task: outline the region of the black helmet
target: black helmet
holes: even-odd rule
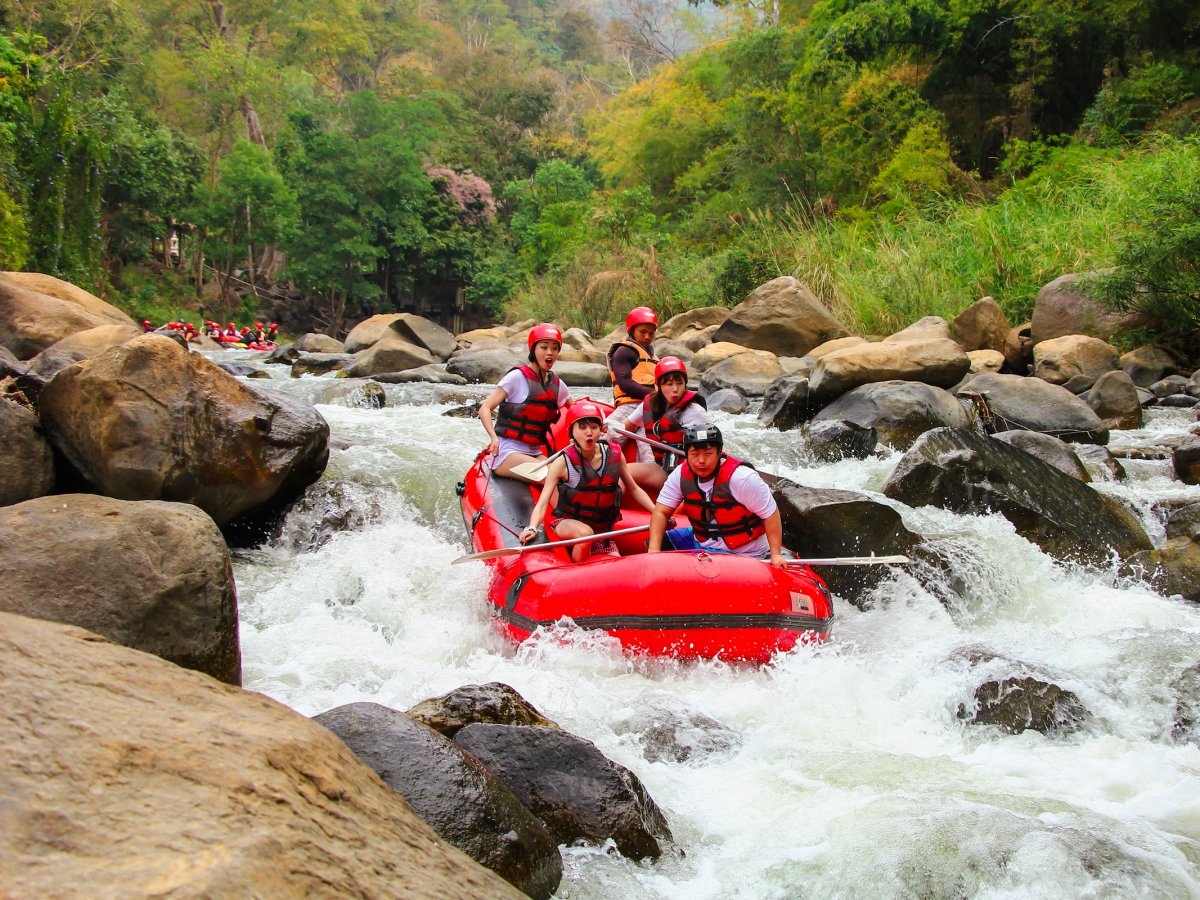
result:
[[[715,446],[718,451],[723,448],[723,440],[721,432],[716,426],[708,424],[701,425],[689,425],[684,428],[683,446],[685,451],[694,446]]]

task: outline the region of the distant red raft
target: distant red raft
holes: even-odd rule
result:
[[[504,630],[516,641],[522,641],[537,629],[568,619],[581,628],[599,629],[615,637],[629,651],[686,659],[707,658],[761,663],[799,643],[822,641],[828,636],[834,618],[830,595],[822,579],[806,566],[790,566],[785,572],[757,559],[728,554],[696,552],[645,553],[646,532],[640,531],[615,538],[622,556],[594,556],[580,565],[569,562],[566,548],[532,549],[484,561],[492,569],[488,597]],[[485,454],[481,454],[459,485],[463,517],[472,546],[477,552],[521,546],[515,535],[528,521],[539,489],[510,478],[489,477]],[[649,515],[641,509],[625,509],[616,530],[647,524]]]

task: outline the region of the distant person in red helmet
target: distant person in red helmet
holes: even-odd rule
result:
[[[557,496],[555,509],[547,521],[560,541],[579,538],[611,531],[620,516],[622,487],[648,512],[654,512],[654,502],[632,478],[621,455],[602,439],[603,411],[595,402],[585,400],[573,404],[566,414],[571,443],[548,467],[544,487],[526,528],[519,535],[523,544],[537,536],[553,495]],[[573,562],[582,562],[594,553],[617,554],[616,545],[611,539],[590,543],[586,541],[569,548]]]
[[[611,345],[607,357],[610,377],[613,387],[615,411],[609,417],[610,422],[622,426],[633,412],[654,389],[654,370],[658,361],[653,352],[652,345],[658,324],[658,317],[650,307],[641,306],[633,309],[627,314],[625,322],[627,338]],[[647,446],[639,444],[637,460],[648,464],[653,461],[653,455]]]
[[[550,323],[541,323],[531,330],[527,339],[529,365],[516,366],[503,376],[496,387],[480,405],[478,415],[488,436],[494,474],[520,478],[511,469],[524,463],[545,460],[546,439],[551,426],[560,414],[560,410],[572,405],[567,387],[552,370],[561,350],[563,337],[561,329]],[[493,410],[497,418],[493,426]]]
[[[630,432],[639,432],[661,444],[678,449],[679,454],[650,445],[654,463],[633,463],[629,469],[637,482],[647,490],[656,492],[662,487],[667,476],[682,458],[684,431],[687,426],[710,424],[705,401],[697,392],[688,389],[688,375],[686,365],[678,357],[668,356],[662,358],[655,367],[655,390],[647,396],[627,419],[624,427]],[[619,446],[631,438],[612,432],[608,438]]]
[[[274,341],[278,330],[278,325],[273,322],[269,324],[267,331],[267,336],[268,340]]]
[[[148,333],[154,330],[154,327],[149,319],[143,319],[142,322],[143,332]]]

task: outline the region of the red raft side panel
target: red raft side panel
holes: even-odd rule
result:
[[[628,651],[682,658],[714,658],[762,663],[800,643],[825,640],[834,619],[829,595],[821,579],[804,566],[779,570],[760,560],[723,554],[673,552],[620,557],[597,557],[577,566],[560,561],[551,551],[532,552],[498,561],[488,596],[510,634],[522,640],[538,627],[569,619],[579,627],[600,629],[616,637]]]

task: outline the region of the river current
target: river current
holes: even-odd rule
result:
[[[1004,518],[898,506],[906,524],[954,566],[953,584],[898,566],[873,592],[864,611],[835,596],[836,623],[828,643],[782,654],[763,667],[631,658],[608,637],[560,625],[516,647],[497,634],[487,612],[484,563],[450,564],[469,551],[454,487],[485,442],[478,420],[443,415],[486,394],[488,386],[388,385],[385,409],[356,406],[360,385],[331,377],[290,379],[286,367],[263,366],[273,378],[250,383],[312,402],[329,422],[336,445],[322,481],[339,485],[364,520],[314,549],[308,538],[323,510],[295,511],[279,537],[260,549],[235,551],[245,685],[308,715],[364,700],[401,710],[466,683],[507,682],[550,718],[636,773],[670,821],[677,847],[655,862],[632,863],[608,847],[565,848],[561,898],[1008,897],[1200,897],[1200,746],[1171,742],[1173,679],[1200,659],[1200,607],[1158,594],[1141,582],[1059,563],[1019,536]],[[955,653],[976,646],[1035,667],[1077,695],[1092,715],[1082,730],[1068,736],[1010,735],[968,724],[955,715],[988,671]],[[795,434],[763,429],[752,415],[715,414],[731,452],[802,484],[877,493],[901,454],[818,465],[804,462]],[[1169,462],[1129,462],[1129,479],[1098,485],[1139,509],[1153,540],[1164,533],[1152,505],[1168,498],[1200,499],[1200,489],[1172,480]],[[697,731],[694,752],[683,762],[645,758],[648,721],[702,716],[719,722],[728,741],[714,747]],[[1149,445],[1194,423],[1191,411],[1153,411],[1144,430],[1114,433],[1112,446]],[[225,352],[211,358],[246,363],[254,354]]]

